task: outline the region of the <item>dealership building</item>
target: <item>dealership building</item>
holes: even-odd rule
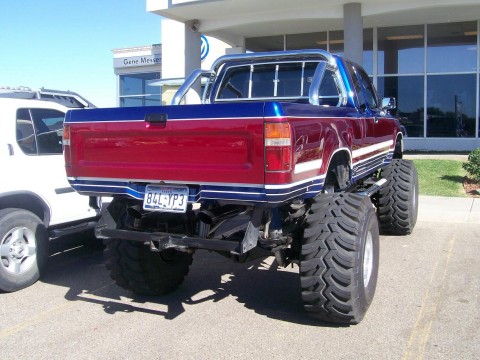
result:
[[[407,135],[405,143],[407,150],[452,151],[470,151],[480,146],[480,78],[480,1],[474,0],[377,0],[351,2],[335,0],[146,0],[147,11],[161,16],[161,44],[136,48],[114,50],[114,68],[118,83],[118,100],[120,106],[154,105],[168,102],[181,80],[196,68],[207,68],[220,55],[232,53],[308,49],[323,49],[343,56],[363,66],[372,79],[381,97],[394,97],[398,100],[395,115],[404,127]]]

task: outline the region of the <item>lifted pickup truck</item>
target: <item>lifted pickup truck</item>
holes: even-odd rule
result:
[[[68,112],[65,119],[64,139],[67,176],[73,188],[85,195],[110,196],[114,199],[96,227],[97,237],[105,239],[107,267],[111,276],[119,286],[141,294],[163,294],[173,290],[182,282],[189,269],[194,251],[198,249],[211,250],[242,262],[266,254],[274,255],[279,266],[298,264],[300,269],[301,289],[305,310],[320,320],[347,324],[361,322],[373,298],[377,279],[379,256],[379,233],[408,234],[413,230],[417,215],[417,176],[413,164],[402,159],[402,135],[399,124],[387,111],[395,107],[395,99],[389,98],[380,101],[367,75],[361,67],[321,50],[297,51],[229,55],[219,58],[209,71],[197,69],[176,92],[171,106],[80,110]],[[182,100],[202,77],[207,78],[200,105],[181,105]]]

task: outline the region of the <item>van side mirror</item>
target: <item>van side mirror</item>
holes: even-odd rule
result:
[[[396,99],[393,97],[389,97],[391,98],[383,98],[381,104],[381,109],[386,110],[391,110],[396,109]]]

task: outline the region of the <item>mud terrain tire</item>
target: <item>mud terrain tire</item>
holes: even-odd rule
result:
[[[394,159],[388,167],[382,169],[380,176],[386,179],[387,183],[382,186],[377,196],[377,204],[380,230],[382,234],[397,235],[406,235],[412,232],[417,220],[418,210],[418,177],[416,169],[412,161],[400,159]]]
[[[140,242],[112,239],[104,240],[105,247],[104,254],[106,261],[106,267],[110,272],[110,276],[115,282],[119,286],[125,289],[141,295],[163,295],[173,291],[182,283],[187,273],[192,262],[192,255],[184,252],[181,252],[171,249],[159,252],[152,252],[147,246]]]
[[[377,280],[379,260],[379,235],[377,218],[372,204],[369,197],[346,193],[323,194],[315,198],[307,216],[304,227],[304,236],[301,251],[300,274],[302,294],[305,310],[312,316],[322,321],[345,324],[357,324],[362,320],[373,299]]]

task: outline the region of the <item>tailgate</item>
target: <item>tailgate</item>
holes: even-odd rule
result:
[[[67,176],[81,178],[112,179],[123,179],[131,181],[156,181],[194,183],[219,183],[264,184],[263,103],[238,104],[187,105],[175,106],[74,110],[67,112],[65,123],[70,129],[70,148],[65,147],[67,171]]]

